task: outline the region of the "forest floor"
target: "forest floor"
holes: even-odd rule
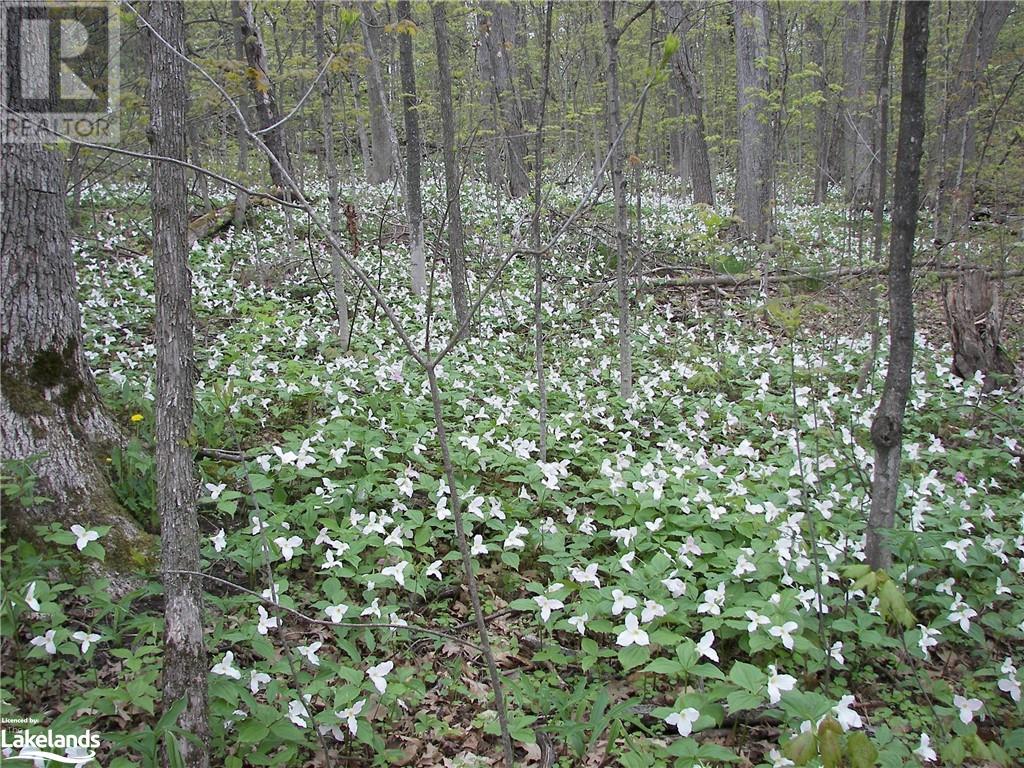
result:
[[[952,376],[940,283],[923,272],[916,279],[918,341],[904,450],[904,483],[891,572],[873,573],[861,562],[872,454],[868,432],[885,373],[885,311],[877,362],[860,392],[855,388],[871,345],[870,288],[885,302],[883,277],[824,282],[814,272],[859,264],[837,208],[783,206],[774,261],[810,273],[804,282],[754,289],[665,287],[663,276],[752,272],[763,254],[723,238],[728,218],[661,192],[644,207],[644,262],[663,269],[637,277],[632,311],[633,396],[619,397],[617,327],[605,207],[595,206],[548,254],[543,307],[548,455],[540,456],[532,262],[515,260],[482,305],[476,326],[438,368],[446,431],[519,765],[537,766],[1019,765],[1024,758],[1024,672],[1024,421],[1019,390],[990,393]],[[261,207],[245,230],[222,230],[192,249],[198,374],[195,442],[200,455],[204,571],[210,575],[206,615],[214,763],[227,766],[488,765],[501,763],[497,716],[466,587],[425,377],[365,290],[349,285],[355,328],[348,351],[337,337],[328,291],[329,259],[316,232]],[[169,728],[159,717],[160,600],[152,552],[133,565],[149,586],[116,601],[77,564],[74,534],[51,530],[52,552],[8,542],[3,553],[3,690],[7,707],[102,733],[104,766],[152,765]],[[110,459],[111,477],[123,505],[154,531],[152,279],[140,189],[113,187],[91,192],[77,251],[88,355],[108,402],[130,438]],[[343,191],[359,208],[360,264],[372,275],[414,344],[440,349],[452,331],[443,262],[438,261],[432,315],[406,284],[407,248],[373,212],[383,209],[387,192],[354,183]],[[527,203],[497,199],[483,186],[464,190],[474,296],[528,222]],[[1024,263],[1019,233],[988,230],[956,254],[980,263]],[[1004,284],[1006,348],[1019,358],[1024,338],[1023,280]],[[30,471],[7,466],[5,494],[28,493]],[[563,188],[551,196],[552,211],[571,210],[577,193]],[[427,208],[443,208],[440,189],[427,185]],[[103,531],[81,554],[102,558]]]

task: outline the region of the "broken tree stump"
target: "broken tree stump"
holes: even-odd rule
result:
[[[1013,376],[1014,366],[1000,344],[1001,318],[999,307],[998,287],[992,283],[985,270],[971,269],[961,272],[957,284],[944,286],[943,296],[945,312],[950,331],[953,354],[952,371],[963,379],[973,378],[979,370],[984,377],[983,392],[990,392],[998,386],[1001,378]]]

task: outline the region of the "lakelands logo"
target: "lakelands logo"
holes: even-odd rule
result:
[[[46,760],[61,764],[83,766],[96,759],[96,750],[100,745],[100,736],[88,729],[81,735],[54,733],[52,729],[34,732],[28,729],[20,729],[13,732],[4,727],[0,732],[0,746],[3,761],[27,761]]]
[[[3,142],[54,142],[62,136],[94,142],[112,142],[118,139],[117,111],[120,79],[119,58],[119,16],[116,2],[98,0],[4,0],[0,14],[0,37],[3,47],[3,75],[0,79],[0,124]]]

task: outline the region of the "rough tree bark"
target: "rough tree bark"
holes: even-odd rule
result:
[[[769,75],[764,61],[768,53],[766,0],[734,0],[737,71],[737,98],[739,137],[739,152],[736,185],[736,213],[741,221],[740,230],[743,236],[762,242],[769,240],[773,233],[771,194],[774,168],[772,145],[772,132],[767,122],[767,102],[765,97],[769,88]]]
[[[866,555],[873,569],[883,569],[892,566],[892,556],[884,537],[885,532],[893,528],[898,495],[904,413],[911,385],[914,339],[913,297],[911,276],[919,197],[920,163],[923,149],[929,2],[906,2],[903,47],[900,120],[897,148],[895,187],[889,253],[890,350],[887,374],[881,400],[871,428],[871,436],[875,451],[870,514],[867,529]]]
[[[341,226],[340,222],[339,175],[334,148],[333,118],[333,79],[330,72],[326,72],[320,81],[322,135],[324,144],[324,160],[328,184],[328,218],[331,235],[340,240]],[[335,306],[338,318],[338,334],[342,345],[347,347],[350,335],[348,302],[346,293],[344,264],[339,253],[332,251],[331,260]],[[314,2],[314,42],[319,70],[327,61],[324,24],[324,2]]]
[[[616,224],[616,285],[617,289],[620,395],[627,400],[632,394],[632,366],[630,328],[630,316],[627,263],[629,251],[628,218],[624,178],[624,148],[619,136],[622,129],[618,75],[618,45],[621,34],[614,22],[616,3],[610,0],[602,4],[607,64],[607,108],[609,145],[611,152],[610,172],[613,190]]]
[[[670,26],[680,38],[680,47],[673,56],[672,64],[678,76],[675,81],[678,85],[687,121],[683,150],[686,156],[685,161],[691,176],[694,202],[714,206],[714,194],[704,121],[704,101],[703,90],[695,64],[695,51],[687,39],[692,23],[688,18],[682,2],[674,1],[663,4]]]
[[[946,160],[940,171],[937,217],[940,221],[940,231],[946,241],[954,239],[970,219],[974,198],[974,176],[972,172],[976,153],[975,139],[976,129],[974,114],[979,92],[979,84],[994,51],[998,35],[1013,8],[1014,2],[1005,0],[978,0],[974,19],[966,34],[956,67],[956,73],[943,116],[944,124],[943,136],[945,145],[939,153]]]
[[[71,252],[65,202],[64,157],[56,150],[39,145],[10,143],[2,145],[2,178],[4,197],[0,251],[0,283],[3,289],[0,310],[0,438],[2,460],[27,462],[37,477],[36,494],[47,499],[26,507],[6,501],[4,513],[9,538],[34,538],[33,526],[60,522],[66,529],[76,522],[88,528],[112,526],[102,542],[107,551],[106,565],[125,570],[149,556],[150,539],[115,499],[102,466],[111,448],[122,440],[118,428],[104,409],[83,351],[74,263]]]
[[[951,334],[953,353],[952,371],[963,379],[972,378],[979,370],[983,376],[983,391],[990,392],[1013,375],[1014,367],[1000,343],[1002,318],[997,287],[993,285],[984,270],[965,270],[961,275],[956,285],[946,287],[944,294],[944,307]]]
[[[843,43],[843,99],[842,103],[843,135],[843,174],[847,205],[858,208],[865,206],[871,198],[871,171],[872,163],[871,140],[871,118],[867,95],[865,53],[867,49],[868,3],[864,0],[849,0],[844,4],[845,28]]]
[[[405,198],[407,215],[410,229],[411,279],[413,291],[418,295],[422,295],[426,289],[426,262],[424,250],[424,231],[422,207],[421,173],[422,145],[419,123],[412,36],[415,29],[409,0],[398,0],[397,7],[399,22],[398,36],[403,112],[406,135],[406,181]]]
[[[240,27],[245,55],[248,67],[248,78],[261,130],[266,130],[261,137],[287,175],[292,175],[290,157],[287,145],[284,125],[266,131],[271,126],[277,124],[281,118],[277,105],[273,84],[270,78],[265,48],[259,28],[255,21],[251,0],[237,0],[240,17]],[[287,187],[281,170],[271,161],[270,165],[270,174],[273,184],[283,194]]]
[[[456,142],[455,119],[452,95],[451,71],[446,9],[444,2],[431,2],[436,44],[435,49],[439,76],[438,83],[441,119],[447,214],[448,219],[447,238],[452,295],[456,320],[459,325],[465,323],[469,316],[463,221],[459,196],[460,183],[456,159]]]
[[[199,744],[184,738],[177,739],[177,750],[185,767],[206,768],[210,765],[207,696],[207,656],[203,637],[202,578],[176,571],[201,571],[194,450],[189,443],[193,424],[194,377],[193,318],[187,239],[188,224],[185,170],[169,161],[152,163],[151,194],[156,307],[156,452],[157,504],[161,528],[161,568],[164,590],[163,706],[167,708],[184,698],[187,702],[177,721],[182,730],[198,738]],[[187,80],[183,58],[185,47],[184,6],[174,0],[155,0],[149,5],[150,25],[160,35],[150,35],[150,75],[148,100],[151,115],[149,136],[153,155],[185,160],[185,122],[187,107]],[[162,762],[165,768],[178,764],[165,743],[162,747]]]

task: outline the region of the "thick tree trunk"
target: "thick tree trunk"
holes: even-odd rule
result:
[[[426,262],[424,248],[424,231],[422,207],[421,174],[422,146],[419,123],[412,37],[414,26],[412,20],[409,0],[398,0],[397,9],[400,25],[408,25],[408,29],[399,29],[399,53],[402,89],[403,116],[406,134],[406,185],[405,196],[407,215],[410,229],[411,273],[412,290],[419,296],[426,291]]]
[[[1006,0],[978,0],[974,19],[966,34],[957,64],[955,77],[943,117],[943,136],[945,145],[939,153],[945,162],[940,172],[937,215],[943,238],[953,240],[969,221],[974,199],[975,126],[974,112],[977,102],[980,82],[994,51],[998,35],[1009,15],[1014,3]]]
[[[868,101],[865,70],[865,54],[867,50],[868,3],[864,0],[848,0],[845,4],[845,31],[843,45],[843,175],[848,206],[859,208],[865,206],[870,199],[870,186],[872,158],[871,145],[871,119]]]
[[[161,566],[165,599],[165,625],[163,667],[163,706],[167,709],[183,698],[187,702],[176,724],[200,742],[178,738],[177,749],[187,768],[206,768],[210,765],[207,696],[207,656],[203,637],[202,578],[175,571],[200,571],[197,483],[192,445],[194,363],[191,276],[188,265],[186,189],[184,168],[171,163],[153,162],[151,184],[156,306],[156,448],[157,504],[161,527]],[[183,54],[185,47],[184,6],[174,0],[155,0],[150,5],[150,23],[162,39],[150,36],[149,102],[151,117],[150,143],[153,154],[184,160],[187,83]],[[165,768],[178,764],[163,745],[162,762]]]
[[[339,240],[341,235],[338,167],[334,149],[332,76],[330,72],[326,72],[320,81],[322,135],[324,144],[323,156],[328,184],[328,219],[331,235]],[[340,254],[332,249],[331,261],[335,306],[338,319],[338,334],[342,345],[347,346],[350,336],[348,303],[345,284],[345,268]],[[318,69],[324,66],[327,60],[324,27],[324,2],[314,2],[314,36]]]
[[[767,0],[734,0],[737,71],[737,98],[739,137],[740,141],[736,184],[736,212],[741,222],[740,231],[746,237],[765,243],[773,234],[771,193],[774,167],[770,125],[766,123],[768,105],[765,96],[769,88],[769,78],[765,60],[768,54],[767,33]]]
[[[893,528],[898,497],[904,414],[911,384],[914,341],[914,319],[911,275],[919,198],[919,178],[924,135],[925,93],[929,2],[907,2],[903,41],[903,62],[901,102],[889,263],[890,350],[887,374],[880,404],[871,428],[875,457],[866,547],[867,559],[874,569],[891,567],[892,557],[884,538],[885,532]]]
[[[944,292],[944,307],[951,334],[953,357],[952,371],[963,379],[971,379],[979,370],[983,376],[983,391],[989,392],[1007,381],[1014,374],[1014,367],[1000,344],[1002,318],[997,287],[993,286],[987,274],[981,270],[969,270],[962,273],[957,284],[946,288]]]
[[[106,566],[127,571],[146,555],[152,542],[116,501],[102,467],[112,447],[121,441],[120,431],[103,408],[83,351],[74,263],[70,249],[65,200],[64,158],[58,151],[38,145],[9,143],[2,146],[2,179],[4,196],[0,258],[2,301],[0,308],[0,432],[3,460],[25,462],[37,476],[36,494],[46,499],[27,507],[5,501],[4,515],[10,539],[35,537],[33,526],[57,522],[66,528],[78,523],[85,527],[112,526],[101,542],[107,551]]]
[[[380,26],[372,3],[364,2],[360,5],[363,40],[367,58],[366,75],[370,115],[372,163],[367,172],[367,180],[373,184],[380,184],[391,179],[399,164],[396,137],[388,104],[380,64],[380,54],[381,44]]]
[[[436,1],[431,3],[436,43],[436,54],[439,78],[438,86],[439,90],[447,214],[447,239],[453,302],[457,324],[461,325],[468,320],[469,315],[463,222],[459,195],[460,183],[456,159],[456,142],[455,119],[453,104],[448,31],[445,3]]]
[[[614,21],[616,2],[602,2],[602,7],[607,63],[607,103],[609,146],[611,153],[611,175],[615,208],[616,226],[616,285],[617,289],[620,395],[624,400],[632,395],[632,366],[630,328],[630,316],[627,263],[629,254],[628,217],[624,179],[624,152],[620,134],[622,130],[618,74],[618,46],[620,35]]]
[[[270,176],[275,187],[283,194],[288,187],[284,175],[292,175],[291,163],[286,140],[285,126],[281,125],[270,130],[266,130],[280,121],[273,84],[270,78],[265,48],[259,28],[255,21],[251,0],[237,0],[241,22],[240,27],[245,55],[249,70],[250,89],[254,101],[261,130],[266,131],[261,138],[283,169],[283,173],[274,162],[270,162]]]

